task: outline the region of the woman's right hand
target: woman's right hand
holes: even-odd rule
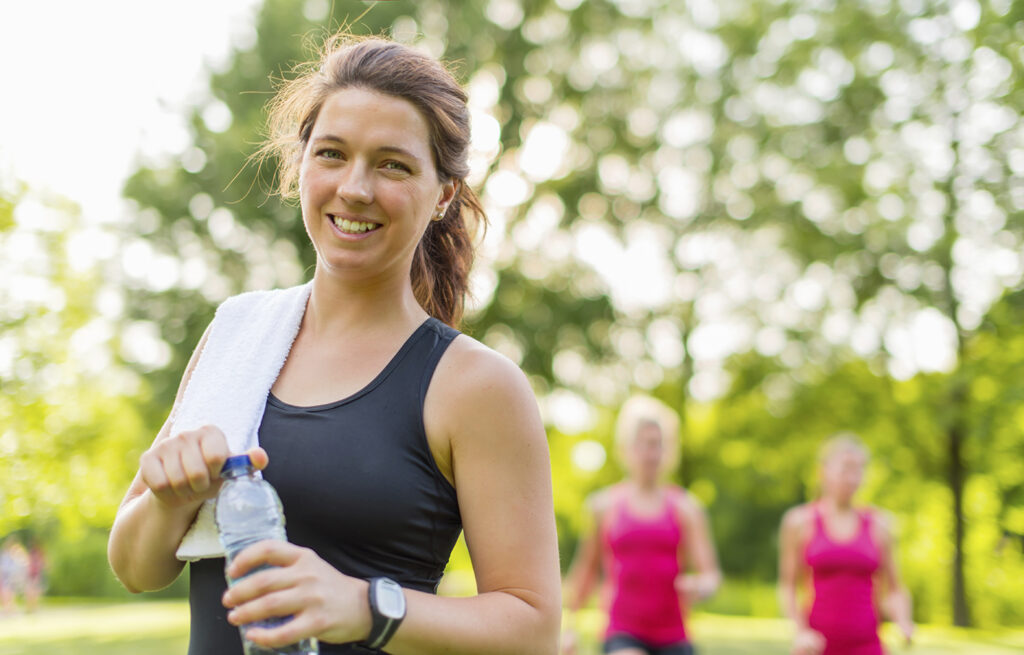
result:
[[[220,470],[230,453],[225,435],[216,426],[205,426],[196,430],[186,431],[156,442],[140,457],[140,473],[143,481],[161,505],[171,509],[189,506],[197,506],[203,501],[215,497],[220,487]],[[254,468],[261,469],[267,465],[267,455],[261,448],[255,447],[247,452],[253,461]]]
[[[578,636],[576,631],[572,628],[567,628],[562,631],[560,642],[560,655],[577,655],[578,649]]]
[[[820,655],[824,651],[825,641],[822,634],[810,628],[800,628],[795,636],[792,651],[792,655]]]

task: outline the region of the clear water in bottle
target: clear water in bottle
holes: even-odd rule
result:
[[[277,493],[267,481],[255,476],[255,470],[248,455],[228,457],[221,471],[221,476],[224,480],[216,502],[215,517],[221,543],[226,553],[226,566],[230,565],[236,555],[249,545],[267,539],[286,540],[282,507]],[[246,639],[246,630],[250,627],[275,627],[290,620],[291,615],[248,624],[240,628],[245,655],[318,655],[319,649],[315,639],[307,639],[292,645],[272,649],[254,644]],[[271,567],[266,566],[251,570],[247,575]],[[228,584],[234,584],[237,580],[226,576]]]

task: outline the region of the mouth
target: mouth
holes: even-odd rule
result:
[[[378,223],[344,218],[339,215],[332,214],[328,214],[328,216],[338,230],[343,233],[356,235],[374,231],[382,226]]]

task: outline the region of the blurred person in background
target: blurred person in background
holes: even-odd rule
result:
[[[18,609],[18,597],[25,594],[30,561],[29,555],[21,541],[16,535],[11,535],[6,539],[0,552],[0,603],[4,611],[13,611]]]
[[[546,436],[534,395],[523,372],[508,359],[458,331],[473,255],[473,226],[484,221],[483,207],[467,184],[470,129],[467,95],[439,61],[407,45],[340,34],[281,91],[270,107],[271,137],[266,151],[277,158],[283,196],[298,197],[304,224],[318,257],[300,325],[262,411],[258,446],[249,456],[281,496],[290,542],[264,540],[248,547],[234,558],[227,573],[234,579],[253,574],[227,588],[222,557],[190,563],[191,655],[242,655],[237,625],[290,614],[294,618],[272,629],[249,628],[247,637],[262,646],[278,646],[317,636],[322,654],[369,653],[555,655],[561,606],[557,546]],[[111,532],[109,555],[114,572],[130,591],[154,590],[170,584],[184,567],[175,552],[205,500],[216,497],[221,467],[229,453],[225,434],[215,425],[185,432],[174,429],[174,411],[140,462],[140,469],[123,502]],[[445,598],[434,595],[459,532],[464,531],[479,593],[471,597]],[[401,586],[403,618],[375,618],[370,579]],[[177,406],[204,347],[205,335],[183,378]],[[379,625],[398,629],[373,637]]]
[[[615,435],[617,453],[625,470],[625,480],[594,493],[586,500],[587,521],[567,581],[568,626],[563,635],[563,653],[577,653],[578,637],[573,615],[584,606],[599,576],[604,575],[603,605],[609,621],[603,636],[603,652],[619,655],[689,655],[695,652],[684,623],[688,606],[711,597],[720,585],[721,574],[705,511],[694,496],[665,479],[678,463],[679,416],[662,402],[648,396],[635,395],[621,407]]]
[[[879,655],[884,652],[878,634],[879,614],[876,601],[887,616],[897,624],[907,643],[911,642],[914,629],[910,596],[900,581],[895,561],[892,520],[878,508],[854,506],[854,497],[860,486],[868,459],[868,450],[856,436],[845,432],[830,438],[822,447],[819,460],[820,496],[817,500],[787,510],[781,525],[778,593],[783,610],[796,626],[792,655]],[[798,592],[809,584],[812,599],[809,610],[800,607]]]
[[[41,541],[38,536],[32,536],[27,553],[27,567],[25,585],[25,594],[26,606],[29,612],[35,611],[38,607],[41,597],[45,592],[47,583],[46,574],[46,557]]]

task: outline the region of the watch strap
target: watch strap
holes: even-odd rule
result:
[[[379,582],[386,580],[393,583],[389,578],[374,578],[369,581],[368,595],[371,618],[371,629],[368,638],[358,645],[376,651],[384,647],[390,640],[402,622],[402,617],[396,619],[384,616],[378,609],[377,588]]]

